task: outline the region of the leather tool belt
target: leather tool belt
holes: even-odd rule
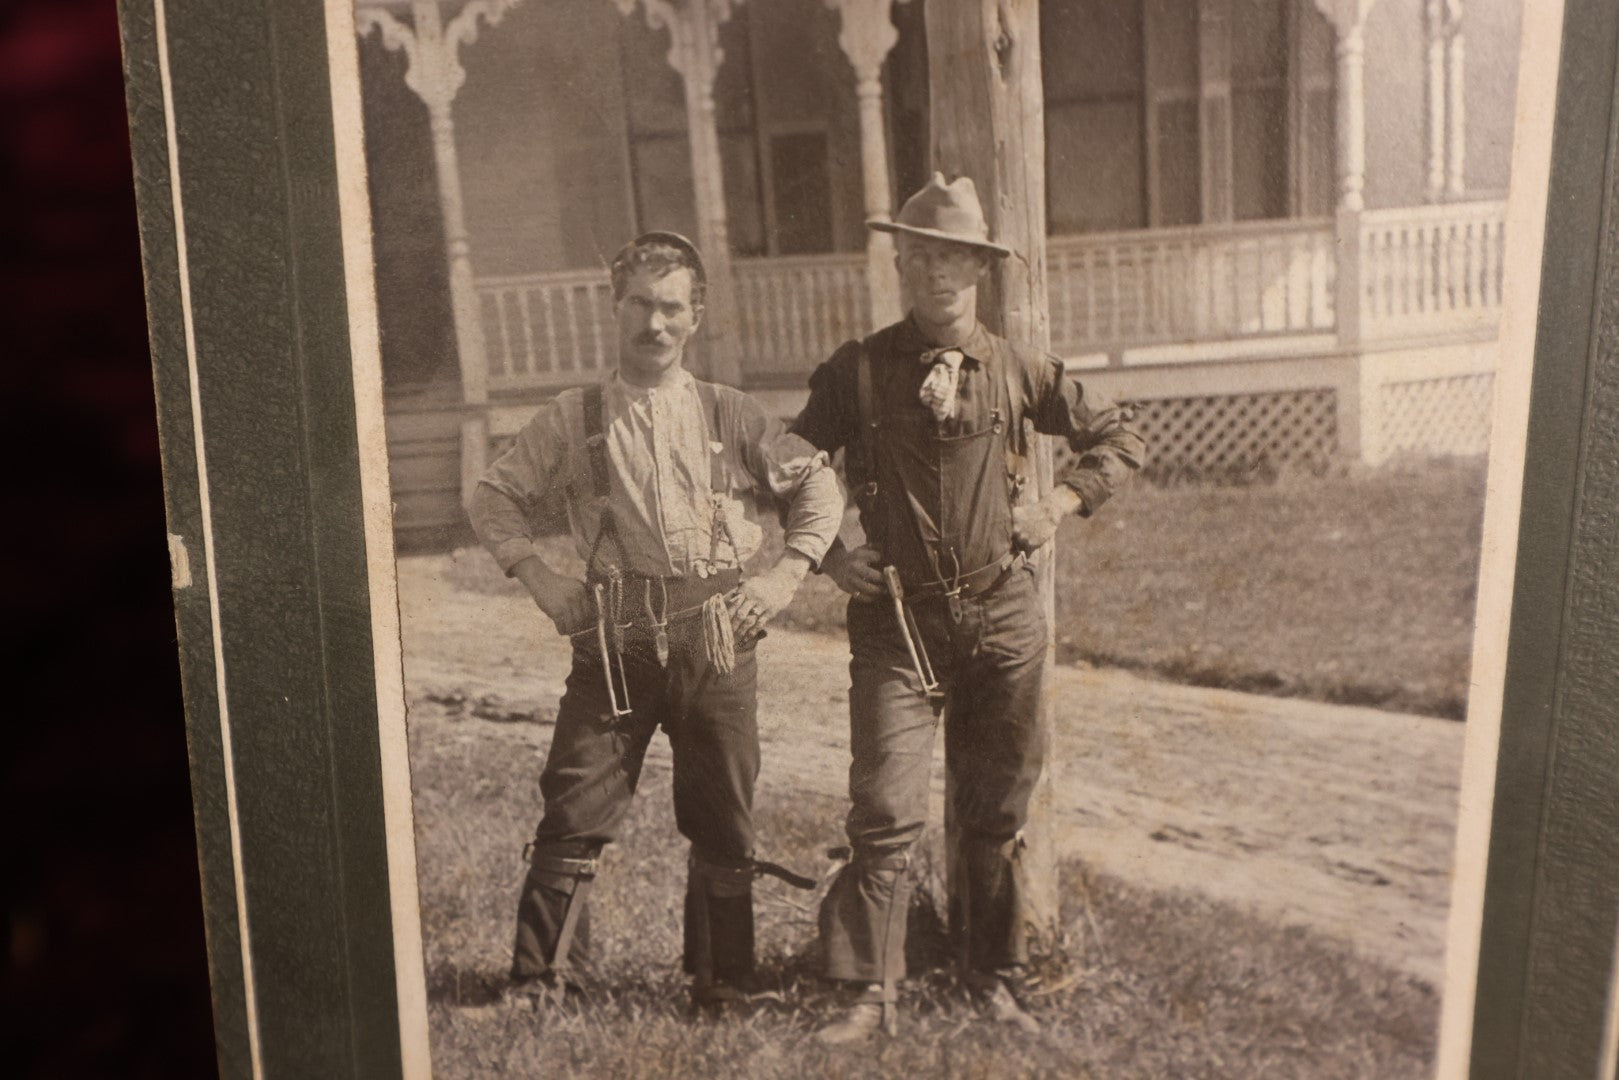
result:
[[[672,625],[698,616],[709,597],[730,592],[740,584],[740,569],[719,570],[705,578],[694,575],[665,577],[620,571],[617,588],[620,601],[611,615],[620,633],[629,638],[651,639],[662,625]],[[609,577],[593,571],[586,578],[587,589],[599,584],[605,587],[611,584]],[[578,632],[573,636],[593,635],[596,630],[593,626]]]
[[[989,592],[1014,570],[1022,567],[1027,561],[1027,556],[1021,552],[1009,552],[998,560],[971,572],[959,576],[953,581],[936,580],[915,585],[906,584],[906,597],[912,600],[921,600],[937,597],[973,598]]]

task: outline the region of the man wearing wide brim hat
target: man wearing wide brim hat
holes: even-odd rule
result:
[[[1038,1028],[1017,995],[1027,957],[1020,837],[1047,740],[1040,704],[1048,630],[1027,555],[1051,541],[1065,515],[1092,515],[1143,460],[1144,446],[1125,411],[1102,400],[1066,375],[1061,360],[988,332],[976,319],[976,285],[1008,248],[992,240],[971,179],[935,175],[890,221],[869,222],[870,227],[895,234],[906,319],[839,348],[810,378],[810,399],[792,429],[824,452],[844,449],[847,483],[857,499],[866,543],[850,551],[835,542],[821,568],[851,595],[847,619],[851,656],[850,856],[821,906],[820,927],[829,976],[853,985],[848,1010],[817,1034],[828,1045],[856,1043],[896,1023],[897,982],[903,975],[909,851],[925,826],[933,735],[942,714],[954,812],[963,836],[957,892],[963,915],[962,972],[986,1014],[1028,1030]],[[1019,505],[1018,496],[1027,481],[1023,424],[1065,439],[1073,453],[1049,496]]]
[[[962,177],[947,183],[942,174],[936,172],[928,184],[908,200],[895,221],[873,220],[866,224],[875,231],[946,241],[1000,258],[1011,256],[1012,250],[989,239],[987,223],[978,200],[974,183],[970,178]]]

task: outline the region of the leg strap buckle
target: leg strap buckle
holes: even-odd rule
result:
[[[542,853],[534,853],[531,857],[531,865],[540,870],[556,874],[584,878],[593,878],[598,874],[599,864],[597,857],[582,858],[558,856]]]

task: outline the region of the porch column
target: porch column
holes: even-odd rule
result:
[[[1339,26],[1335,53],[1338,77],[1337,114],[1339,162],[1339,210],[1358,212],[1364,209],[1365,165],[1364,44],[1364,24],[1360,17]]]
[[[1337,73],[1336,107],[1338,192],[1335,226],[1335,313],[1338,345],[1346,351],[1349,368],[1337,382],[1338,452],[1345,459],[1364,462],[1376,449],[1368,443],[1367,434],[1375,429],[1376,420],[1363,383],[1364,357],[1359,348],[1361,340],[1362,282],[1361,218],[1364,210],[1365,165],[1364,22],[1375,0],[1314,0],[1318,10],[1333,24],[1336,34],[1335,54]]]
[[[704,319],[705,374],[708,379],[734,386],[741,383],[740,343],[736,305],[735,278],[729,243],[723,172],[713,93],[715,77],[724,56],[718,41],[719,27],[742,0],[613,0],[624,15],[631,15],[639,1],[651,29],[667,28],[670,35],[669,63],[683,78],[698,236],[708,280]]]
[[[1361,335],[1361,216],[1364,209],[1365,166],[1364,20],[1373,0],[1316,0],[1319,7],[1332,18],[1337,32],[1336,55],[1338,84],[1336,98],[1339,186],[1336,216],[1336,276],[1335,307],[1338,339],[1341,345],[1358,345]]]
[[[1448,74],[1447,116],[1448,168],[1446,179],[1446,193],[1453,197],[1464,195],[1466,190],[1465,175],[1465,79],[1462,19],[1462,0],[1444,0],[1444,21],[1445,61]]]
[[[1447,139],[1446,103],[1449,90],[1446,74],[1446,45],[1443,27],[1445,0],[1424,0],[1423,21],[1426,67],[1425,91],[1426,177],[1426,200],[1432,204],[1441,201],[1445,192]]]
[[[486,468],[488,447],[488,363],[479,301],[476,293],[455,140],[452,103],[466,76],[458,58],[461,45],[475,41],[480,17],[493,26],[519,0],[472,0],[445,24],[437,0],[410,0],[411,21],[408,25],[386,8],[360,5],[356,10],[356,31],[363,38],[376,30],[387,49],[406,53],[408,64],[404,82],[426,104],[433,143],[445,243],[453,326],[459,363],[463,411],[461,430],[461,493],[465,500]]]
[[[839,11],[841,23],[839,43],[855,72],[859,113],[864,200],[866,221],[890,221],[893,202],[882,97],[882,66],[898,35],[890,17],[891,0],[824,0],[828,7]],[[873,327],[881,327],[897,321],[903,314],[894,262],[894,243],[891,234],[867,229],[867,282]]]

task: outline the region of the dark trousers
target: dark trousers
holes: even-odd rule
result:
[[[546,973],[575,882],[539,866],[542,857],[589,858],[613,841],[634,794],[650,739],[662,725],[672,748],[674,801],[677,829],[692,843],[692,868],[686,903],[686,967],[731,980],[753,969],[752,893],[745,885],[754,849],[752,801],[760,761],[756,719],[756,654],[751,647],[739,650],[734,672],[721,676],[707,661],[700,641],[691,630],[673,633],[668,667],[660,666],[645,641],[631,643],[625,656],[632,715],[614,719],[595,642],[576,647],[540,785],[545,808],[534,838],[534,856],[519,901],[512,978],[522,980]],[[568,962],[588,960],[588,922],[583,912]]]
[[[1017,842],[1043,762],[1047,739],[1041,706],[1047,631],[1031,570],[1019,567],[981,597],[961,601],[958,623],[942,598],[915,600],[911,606],[947,700],[944,708],[946,764],[952,783],[952,811],[963,836],[961,872],[969,967],[985,972],[1027,961]],[[846,826],[854,857],[834,882],[820,913],[829,977],[866,983],[903,976],[904,917],[892,909],[905,901],[904,856],[925,826],[932,752],[939,715],[925,699],[890,602],[852,600],[847,614],[850,643],[851,807]]]

